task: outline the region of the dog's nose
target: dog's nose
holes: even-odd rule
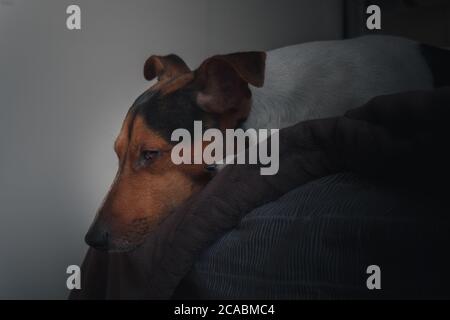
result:
[[[109,233],[107,229],[97,224],[94,224],[89,230],[85,237],[85,242],[90,246],[97,249],[102,250],[106,250],[108,249],[109,241]]]

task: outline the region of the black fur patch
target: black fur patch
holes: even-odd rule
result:
[[[434,81],[434,86],[437,87],[447,86],[450,85],[450,50],[448,50],[428,45],[421,44],[420,49],[430,68],[433,75]]]
[[[136,115],[142,115],[148,126],[159,134],[170,143],[172,132],[177,129],[182,128],[187,129],[193,137],[194,121],[203,121],[203,131],[217,123],[212,116],[204,111],[196,104],[193,91],[189,89],[183,89],[174,92],[166,96],[162,96],[157,92],[148,91],[137,98],[133,106]]]

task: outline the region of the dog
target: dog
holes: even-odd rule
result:
[[[128,251],[138,246],[171,212],[204,187],[215,176],[210,167],[204,164],[176,165],[171,161],[170,152],[173,147],[170,134],[177,128],[184,128],[192,132],[194,121],[202,121],[204,127],[224,130],[230,128],[284,128],[302,121],[341,115],[376,96],[404,91],[429,89],[450,84],[450,54],[447,50],[425,45],[406,39],[388,36],[367,36],[354,39],[306,43],[282,48],[267,52],[245,52],[214,56],[207,59],[193,72],[178,55],[152,56],[144,64],[144,78],[150,81],[156,78],[157,82],[137,98],[128,111],[114,146],[119,162],[117,175],[85,238],[86,243],[99,250],[116,251]]]

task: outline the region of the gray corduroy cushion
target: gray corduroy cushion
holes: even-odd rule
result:
[[[352,298],[399,298],[428,296],[437,297],[449,296],[446,287],[450,280],[442,278],[450,265],[446,247],[450,244],[448,216],[432,198],[421,193],[376,184],[351,174],[339,174],[320,179],[291,191],[278,200],[256,209],[245,216],[236,228],[227,233],[202,255],[182,284],[195,298],[218,299],[267,299]],[[381,267],[382,290],[369,291],[366,286],[366,268],[373,263]]]

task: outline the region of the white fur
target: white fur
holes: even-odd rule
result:
[[[421,54],[417,43],[403,38],[387,36],[367,36],[354,39],[306,43],[277,49],[267,53],[265,83],[262,88],[252,88],[253,104],[248,120],[244,124],[244,128],[283,128],[305,120],[342,115],[346,110],[360,106],[373,97],[378,95],[418,89],[429,89],[433,87],[432,75]]]

